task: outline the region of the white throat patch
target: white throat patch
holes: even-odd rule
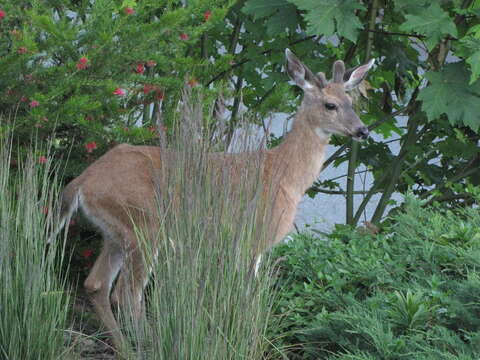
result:
[[[324,129],[320,128],[315,128],[315,130],[314,130],[316,134],[320,139],[321,140],[328,140],[331,134],[330,132]]]

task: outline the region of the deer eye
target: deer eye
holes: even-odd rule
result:
[[[336,110],[337,108],[337,106],[333,103],[325,103],[325,108],[328,110]]]

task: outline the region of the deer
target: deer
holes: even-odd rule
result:
[[[154,218],[155,196],[155,186],[152,178],[163,171],[162,147],[121,144],[111,149],[89,166],[66,186],[60,196],[60,230],[79,208],[87,220],[98,228],[103,238],[103,247],[84,283],[84,287],[96,313],[104,327],[111,335],[114,348],[120,348],[124,341],[111,305],[121,303],[122,294],[128,291],[133,301],[134,317],[141,313],[143,304],[143,293],[149,277],[148,270],[143,262],[139,244],[134,231],[134,221],[140,222],[144,226],[159,226]],[[267,186],[276,186],[276,197],[266,200],[271,202],[271,211],[268,218],[262,220],[276,225],[269,228],[271,233],[267,244],[257,248],[257,257],[284,239],[293,226],[297,208],[305,192],[318,177],[322,169],[325,151],[332,134],[350,137],[357,141],[365,140],[369,134],[368,129],[354,111],[351,97],[346,93],[357,87],[366,76],[374,63],[373,59],[367,63],[347,71],[342,60],[335,61],[332,68],[333,78],[328,82],[323,72],[314,73],[290,51],[286,48],[286,72],[293,83],[303,90],[303,99],[295,115],[291,129],[278,146],[264,151],[261,180]],[[220,166],[229,166],[229,162],[223,160],[227,154],[211,153],[210,160]],[[238,153],[227,156],[248,159],[248,154]]]

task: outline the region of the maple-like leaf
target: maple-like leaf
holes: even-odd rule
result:
[[[297,8],[286,0],[272,0],[267,2],[263,0],[248,0],[242,10],[245,13],[253,16],[254,20],[269,17],[266,22],[267,34],[271,36],[275,36],[286,31],[286,29],[294,30],[298,24]]]
[[[284,32],[286,28],[293,30],[297,27],[299,20],[295,6],[291,4],[287,3],[284,7],[278,9],[276,13],[270,17],[266,24],[267,26],[267,34],[273,36],[278,34]]]
[[[271,0],[267,1],[263,0],[248,0],[245,4],[242,10],[245,14],[252,15],[255,20],[272,15],[280,8],[289,4],[284,0]]]
[[[361,3],[356,0],[288,0],[300,9],[306,11],[304,17],[307,22],[307,31],[313,35],[322,35],[331,36],[336,32],[338,35],[346,38],[354,42],[357,38],[359,29],[363,28],[362,24],[359,20],[355,13],[358,10],[364,10],[365,8]]]
[[[422,10],[415,14],[409,14],[405,15],[406,21],[400,26],[400,30],[408,32],[411,31],[425,36],[425,42],[429,50],[432,50],[440,41],[443,38],[447,35],[457,37],[457,28],[449,14],[442,9],[438,3],[432,2],[429,7]]]
[[[453,125],[465,125],[478,132],[480,126],[480,81],[476,81],[472,84],[469,84],[469,74],[463,63],[447,64],[441,72],[426,72],[425,77],[429,80],[429,85],[421,90],[419,94],[418,99],[422,101],[422,110],[426,113],[429,120],[431,121],[436,119],[443,114],[447,115],[449,122]]]
[[[471,75],[470,80],[470,84],[474,83],[480,76],[480,39],[478,36],[480,33],[477,36],[477,34],[464,37],[459,43],[464,46],[459,48],[457,52],[461,57],[465,58],[467,63],[470,65]]]

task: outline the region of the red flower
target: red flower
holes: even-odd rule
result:
[[[125,95],[125,90],[121,88],[116,88],[113,93],[115,95],[121,96]]]
[[[40,164],[45,164],[47,162],[47,158],[44,156],[40,156],[38,160]]]
[[[29,100],[24,96],[23,95],[20,99],[21,102],[26,102]]]
[[[87,64],[82,63],[78,63],[77,62],[76,67],[79,70],[83,70],[87,68]]]
[[[47,215],[49,212],[49,208],[46,206],[44,206],[42,210],[43,214]]]
[[[27,51],[26,47],[21,47],[17,50],[18,54],[25,54]]]
[[[162,90],[156,90],[155,93],[155,100],[163,100],[163,99],[165,96]]]
[[[155,85],[149,84],[145,84],[143,88],[143,92],[145,95],[149,93],[155,89]]]
[[[82,57],[79,59],[79,63],[82,64],[86,64],[88,63],[88,59],[86,57]]]
[[[191,87],[196,87],[194,86],[198,85],[198,83],[196,79],[194,78],[191,79],[187,81],[187,85]]]
[[[207,21],[208,21],[212,14],[213,13],[209,10],[208,10],[204,12],[203,17],[204,15],[204,20]]]
[[[127,7],[124,9],[124,13],[127,15],[133,15],[135,12],[135,10],[129,7]]]
[[[179,37],[180,37],[181,40],[187,40],[189,39],[189,35],[185,33],[181,33]]]
[[[35,100],[32,100],[29,104],[29,105],[31,108],[35,108],[35,107],[39,106],[39,102]]]
[[[148,66],[146,67],[152,67],[156,66],[156,62],[152,60],[148,60],[150,61],[147,61],[146,65]]]
[[[90,258],[94,253],[95,252],[91,249],[86,249],[81,252],[81,256],[86,259]]]
[[[142,64],[137,64],[135,71],[140,74],[143,74],[145,71],[145,66]]]
[[[85,144],[85,146],[87,153],[92,153],[93,151],[93,150],[97,149],[97,145],[96,142],[92,142]]]
[[[5,18],[6,14],[6,12],[4,10],[0,9],[0,20],[3,20]]]

